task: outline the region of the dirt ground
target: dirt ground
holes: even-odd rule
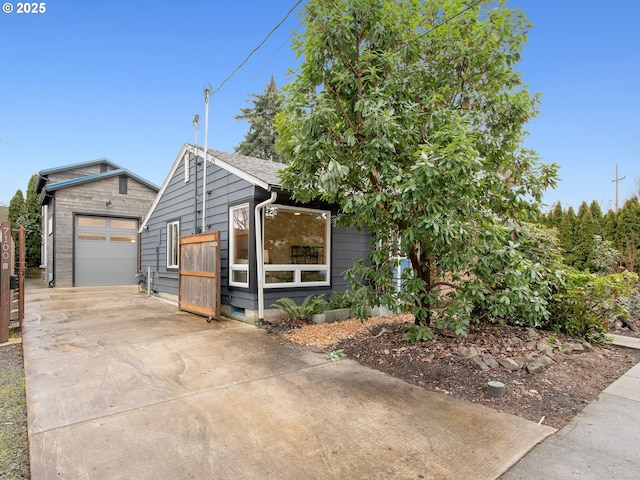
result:
[[[490,324],[471,324],[466,338],[457,338],[447,332],[437,332],[433,340],[413,343],[405,339],[404,333],[413,320],[409,314],[370,319],[365,322],[353,319],[340,322],[316,325],[286,324],[266,325],[267,330],[290,342],[316,347],[327,352],[329,358],[338,359],[344,356],[423,388],[491,407],[495,409],[558,428],[563,427],[610,384],[640,360],[640,351],[611,346],[585,344],[563,336],[521,327],[501,327]],[[483,370],[471,359],[463,357],[464,347],[475,347],[480,359],[487,354],[497,360],[507,358],[524,358],[530,361],[541,355],[540,345],[551,348],[552,363],[535,373],[529,373],[525,367],[511,372],[500,366]],[[489,397],[486,384],[494,379],[505,384],[505,395],[499,398]],[[613,333],[637,336],[636,332],[624,328]],[[574,351],[571,345],[581,344]]]
[[[22,344],[0,346],[0,478],[8,480],[30,479],[27,428],[26,404],[22,350]]]

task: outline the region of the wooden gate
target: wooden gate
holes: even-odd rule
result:
[[[220,298],[221,294],[220,277],[220,251],[219,232],[210,232],[180,238],[179,297],[179,309],[205,316],[209,319],[220,317]]]

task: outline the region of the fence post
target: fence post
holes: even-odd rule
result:
[[[9,335],[11,308],[10,277],[12,270],[11,260],[12,256],[12,235],[11,224],[5,221],[0,224],[0,235],[1,239],[0,246],[0,343],[6,343],[9,339]]]
[[[26,262],[26,234],[24,226],[20,225],[18,229],[19,239],[19,269],[18,273],[19,277],[19,309],[18,318],[21,336],[23,332],[23,325],[25,310],[25,295],[26,293],[25,288]]]

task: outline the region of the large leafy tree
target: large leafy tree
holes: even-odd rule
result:
[[[308,0],[304,13],[305,30],[294,39],[294,47],[303,60],[292,82],[285,87],[285,109],[278,118],[279,148],[293,163],[283,174],[283,184],[301,201],[319,198],[339,205],[341,224],[367,229],[373,237],[371,260],[353,268],[350,275],[361,285],[360,300],[393,306],[411,305],[417,322],[426,333],[432,321],[449,325],[462,334],[473,311],[480,303],[493,319],[504,320],[526,304],[532,317],[548,315],[531,281],[544,277],[537,263],[526,261],[518,247],[517,222],[538,213],[543,190],[555,183],[557,166],[540,164],[535,153],[522,147],[526,122],[536,115],[537,96],[529,95],[516,68],[530,25],[522,12],[505,7],[504,2],[470,2],[458,0]],[[394,291],[392,270],[398,251],[409,258],[411,265],[401,292]]]
[[[270,82],[266,87],[262,94],[251,94],[253,106],[242,108],[240,115],[236,115],[235,119],[248,121],[249,125],[249,129],[245,136],[244,140],[236,147],[235,152],[241,154],[274,161],[283,161],[275,148],[275,144],[277,136],[274,124],[276,115],[280,112],[282,102],[281,95],[277,88],[274,78],[272,76]]]

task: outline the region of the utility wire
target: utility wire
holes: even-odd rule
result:
[[[285,16],[266,36],[260,43],[259,45],[252,50],[249,54],[227,78],[223,80],[221,84],[212,92],[212,96],[218,92],[224,85],[226,83],[244,66],[254,53],[256,53],[264,44],[268,39],[288,18],[295,9],[301,4],[303,0],[298,0],[295,5],[291,8]]]
[[[472,3],[457,13],[449,17],[445,18],[440,22],[434,25],[434,26],[423,33],[405,42],[398,48],[390,52],[384,56],[391,55],[396,53],[408,45],[422,38],[431,33],[440,27],[448,23],[459,16],[463,14],[467,11],[484,1],[485,0],[477,0]]]

